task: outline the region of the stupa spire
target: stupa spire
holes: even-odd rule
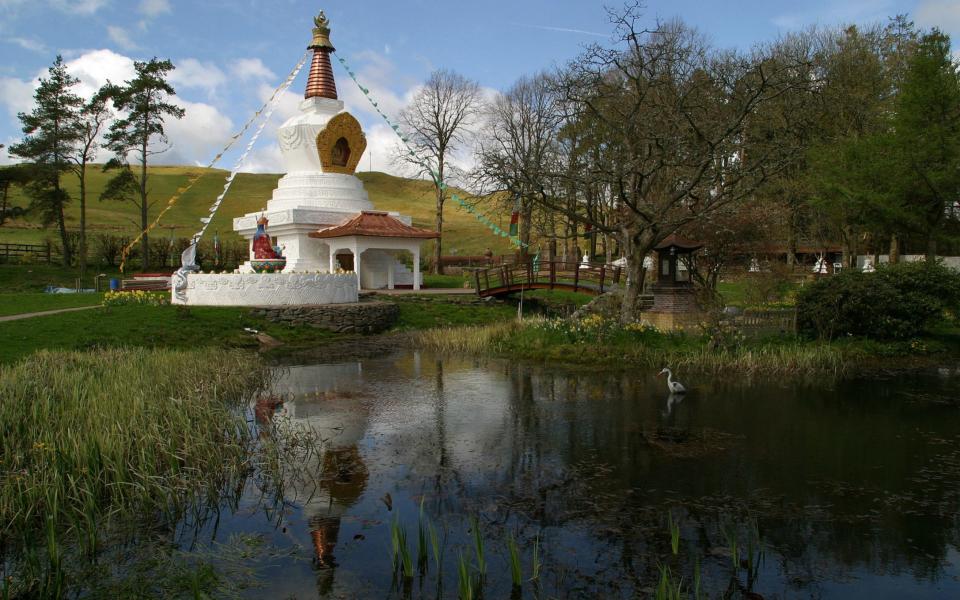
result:
[[[337,91],[329,54],[335,50],[330,41],[329,36],[330,32],[329,21],[322,10],[314,19],[313,37],[309,49],[313,50],[313,56],[305,93],[307,99],[315,97],[337,99]]]

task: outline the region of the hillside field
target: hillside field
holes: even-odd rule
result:
[[[222,189],[227,171],[197,167],[175,167],[159,166],[149,168],[149,183],[152,208],[150,212],[153,219],[179,186],[183,185],[191,175],[202,171],[202,177],[165,216],[154,234],[164,237],[188,237],[200,228],[199,218],[207,215],[208,209]],[[356,174],[363,182],[376,210],[396,211],[412,217],[414,225],[433,229],[435,204],[432,185],[427,181],[405,179],[378,172],[366,172]],[[99,196],[112,173],[104,173],[99,165],[88,167],[87,221],[89,234],[108,232],[131,236],[139,231],[138,210],[132,202],[100,201]],[[264,208],[281,175],[275,174],[243,174],[238,175],[208,231],[218,232],[223,240],[237,235],[232,232],[232,218]],[[489,247],[496,254],[510,253],[509,241],[497,236],[449,199],[444,208],[444,254],[474,255]],[[0,228],[0,243],[41,243],[48,239],[56,241],[58,237],[55,228],[42,228],[37,216],[29,213],[24,218],[8,220]],[[67,225],[70,230],[79,227],[78,181],[76,177],[68,175],[63,180],[73,199],[68,206]],[[18,187],[11,189],[12,206],[27,207],[29,200]],[[509,214],[489,214],[490,218],[505,228],[509,225]],[[432,241],[423,246],[424,257],[432,255]]]

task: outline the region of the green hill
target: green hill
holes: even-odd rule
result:
[[[197,167],[161,167],[150,167],[150,197],[153,204],[151,215],[156,215],[178,187],[186,183],[190,176],[199,172],[204,173],[197,183],[165,216],[156,235],[186,237],[192,235],[200,226],[199,219],[207,215],[208,208],[222,189],[227,171]],[[364,183],[374,207],[379,210],[396,211],[412,217],[415,225],[432,229],[434,225],[434,201],[432,185],[426,181],[405,179],[378,172],[358,173]],[[111,173],[103,173],[99,165],[88,167],[87,221],[89,233],[108,232],[134,236],[139,230],[138,211],[132,203],[100,201],[99,196]],[[264,208],[280,176],[276,174],[239,174],[236,179],[208,231],[217,231],[224,239],[237,235],[232,232],[232,218]],[[509,253],[509,242],[493,233],[455,203],[450,201],[445,205],[444,254],[480,254],[487,247],[498,253]],[[42,228],[37,217],[28,213],[25,217],[6,222],[0,228],[0,242],[37,243],[58,238],[55,230]],[[74,199],[68,206],[67,219],[68,228],[76,229],[79,224],[78,184],[76,177],[66,176],[64,185]],[[25,207],[29,202],[20,189],[12,188],[11,194],[12,205]],[[509,214],[488,216],[506,226],[509,222]],[[426,243],[423,251],[427,255],[432,251]]]

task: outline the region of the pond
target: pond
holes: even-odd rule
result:
[[[285,552],[256,564],[262,585],[250,597],[345,598],[457,598],[460,560],[471,575],[474,594],[489,598],[619,598],[652,596],[666,573],[692,597],[695,584],[704,598],[907,598],[960,597],[957,508],[960,504],[960,370],[954,367],[864,380],[723,379],[677,374],[691,390],[684,398],[668,397],[664,380],[653,373],[631,370],[602,372],[501,361],[443,358],[406,350],[391,356],[334,364],[283,367],[275,392],[287,400],[272,417],[315,427],[329,440],[325,452],[309,468],[319,479],[287,482],[283,511],[264,513],[251,497],[204,535],[224,540],[241,533]],[[394,573],[392,538],[403,527],[415,570],[420,522],[424,524],[426,569],[409,581]],[[523,587],[512,591],[509,545],[515,541]],[[484,546],[478,561],[475,528]],[[271,410],[257,410],[260,421],[271,418]],[[540,565],[537,581],[530,581],[535,562]],[[429,538],[431,527],[436,536],[436,556]]]

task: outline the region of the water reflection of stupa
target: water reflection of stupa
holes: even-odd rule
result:
[[[424,240],[439,237],[434,231],[412,227],[410,218],[397,213],[375,212],[361,181],[354,174],[367,144],[360,122],[347,111],[339,98],[329,55],[335,50],[331,42],[329,22],[322,12],[316,17],[309,49],[314,52],[300,113],[287,120],[277,131],[285,172],[264,209],[233,219],[233,229],[250,242],[250,259],[234,274],[209,274],[191,273],[186,276],[185,291],[173,297],[176,303],[218,305],[275,305],[356,302],[356,289],[407,287],[419,289],[422,279],[419,271],[420,245]],[[271,244],[263,246],[280,250],[257,256],[253,243],[259,222],[267,224]],[[352,284],[349,293],[341,287]],[[408,268],[401,258],[411,260]]]
[[[285,408],[298,423],[308,425],[328,441],[319,457],[313,458],[314,463],[305,466],[306,470],[320,475],[315,485],[303,486],[301,481],[288,482],[285,488],[285,499],[301,506],[308,523],[320,591],[324,594],[333,584],[336,547],[338,543],[342,518],[358,501],[365,491],[369,476],[359,445],[367,430],[368,414],[365,403],[359,402],[355,391],[361,376],[360,363],[290,367],[274,386],[274,391],[286,400]]]

